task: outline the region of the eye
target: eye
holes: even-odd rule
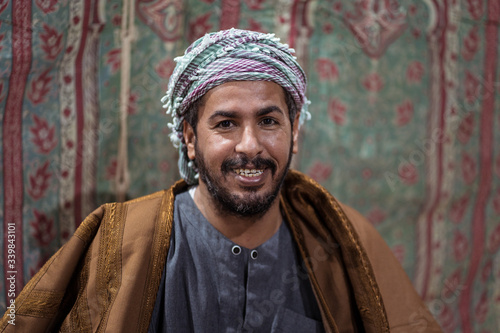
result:
[[[271,118],[265,118],[261,121],[262,125],[269,126],[278,124],[278,123],[275,119]]]
[[[229,120],[224,120],[220,122],[219,122],[216,127],[223,128],[228,128],[232,126],[232,122]]]

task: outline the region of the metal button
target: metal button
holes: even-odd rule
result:
[[[256,259],[258,257],[258,253],[257,250],[252,250],[251,253],[251,257],[252,259]]]
[[[237,245],[236,245],[232,247],[232,253],[235,255],[239,255],[241,252],[241,248]]]

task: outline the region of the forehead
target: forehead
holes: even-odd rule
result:
[[[231,81],[218,86],[210,90],[202,97],[200,106],[204,109],[215,111],[219,109],[222,110],[229,110],[233,111],[255,109],[272,106],[278,106],[284,113],[288,110],[285,97],[284,89],[279,85],[273,82],[267,81]]]

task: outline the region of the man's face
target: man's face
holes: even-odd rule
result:
[[[200,176],[200,186],[205,186],[219,209],[226,213],[243,216],[252,216],[264,214],[274,201],[280,189],[290,163],[292,154],[297,152],[298,115],[294,122],[293,131],[289,118],[288,108],[286,104],[283,88],[273,82],[261,81],[236,81],[223,84],[211,90],[204,96],[199,108],[196,135],[190,125],[185,124],[184,133],[189,158],[196,160]]]

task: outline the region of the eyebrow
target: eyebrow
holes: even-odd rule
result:
[[[257,113],[257,116],[262,116],[273,112],[277,112],[283,114],[284,116],[284,113],[282,109],[277,106],[274,105],[264,108]]]
[[[234,118],[236,118],[236,112],[232,111],[216,111],[209,117],[208,121],[212,120],[217,117]]]
[[[233,118],[233,119],[238,117],[237,112],[233,111],[228,111],[218,110],[220,111],[216,111],[209,117],[208,121],[213,120],[213,119],[218,117]],[[283,114],[284,116],[284,113],[282,109],[277,106],[273,105],[272,106],[266,107],[258,111],[256,115],[259,117],[266,115],[273,112],[277,112]]]

